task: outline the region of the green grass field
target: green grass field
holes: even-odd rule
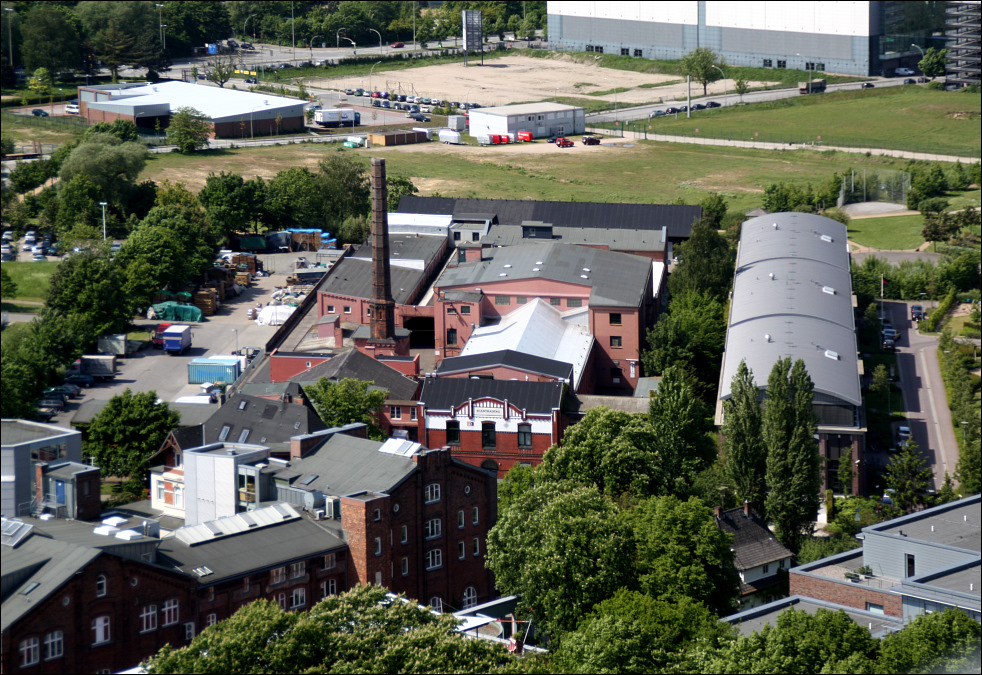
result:
[[[44,302],[50,285],[50,278],[58,267],[58,262],[17,262],[13,261],[3,263],[3,267],[17,286],[17,293],[12,299],[15,305],[17,300],[37,301]]]
[[[907,86],[803,96],[771,102],[696,112],[691,119],[668,117],[649,120],[649,132],[704,137],[786,143],[819,143],[826,146],[885,148],[977,158],[982,152],[982,96]]]
[[[879,249],[894,250],[907,250],[916,248],[925,242],[921,233],[923,226],[923,217],[919,215],[906,215],[871,218],[854,219],[850,221],[847,230],[849,239],[855,243]]]

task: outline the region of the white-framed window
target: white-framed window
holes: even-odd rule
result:
[[[442,612],[443,608],[443,603],[442,599],[438,596],[433,596],[429,602],[430,607],[434,610],[438,612]]]
[[[103,575],[99,575],[96,580],[96,597],[101,598],[106,596],[107,592],[107,578]]]
[[[321,596],[324,598],[338,594],[337,593],[337,583],[336,579],[328,579],[320,583]]]
[[[40,660],[40,640],[36,637],[31,637],[21,641],[19,646],[20,656],[20,667],[26,667],[36,665]]]
[[[157,629],[157,605],[145,605],[142,609],[140,614],[141,626],[141,633],[153,631]]]
[[[438,549],[433,549],[426,552],[426,569],[429,570],[439,569],[443,566],[442,553],[442,549],[436,548]]]
[[[272,570],[271,577],[271,583],[276,584],[285,582],[286,578],[286,567],[280,567]]]
[[[211,626],[217,623],[217,613],[209,613],[206,618],[206,626]]]
[[[380,571],[380,570],[375,572],[375,579],[374,583],[378,586],[383,586],[382,571]]]
[[[223,426],[217,439],[222,442],[226,440],[231,430],[231,425],[223,425]]]
[[[475,506],[472,509],[472,525],[478,525],[480,521],[479,514],[479,507]]]
[[[351,306],[343,306],[343,313],[346,314],[350,314],[352,310],[351,311]]]
[[[400,529],[400,540],[402,544],[408,544],[408,525],[402,525]]]
[[[192,620],[192,622],[184,622],[184,639],[189,642],[195,638],[196,632],[195,628],[195,624]]]
[[[441,497],[441,487],[439,483],[432,483],[425,486],[424,491],[424,495],[425,503],[432,503],[440,501]]]
[[[46,634],[44,641],[44,661],[52,660],[62,658],[64,654],[64,635],[63,631],[54,631]]]
[[[156,481],[156,498],[158,502],[163,502],[165,498],[165,485],[163,481]]]
[[[375,508],[373,514],[373,518],[374,522],[380,522],[381,520],[381,509]]]
[[[335,312],[335,306],[333,305],[327,305],[326,312],[328,314],[334,314]]]
[[[175,485],[174,490],[174,505],[179,508],[184,508],[183,492],[184,490],[183,486]]]
[[[764,564],[762,567],[762,573],[767,574],[769,571],[769,564]]]
[[[413,422],[418,420],[417,408],[411,406],[410,411],[410,418]]]
[[[465,513],[463,509],[460,510],[458,510],[458,514],[457,520],[458,528],[465,528]]]
[[[474,556],[479,556],[481,552],[480,538],[476,537],[472,539],[472,552]]]
[[[209,586],[208,589],[207,595],[206,597],[207,601],[212,602],[215,600],[215,591],[214,586]]]
[[[532,448],[532,429],[531,424],[518,424],[518,446],[521,448]]]
[[[477,591],[473,586],[467,586],[464,590],[462,597],[462,604],[464,609],[471,608],[477,604]]]
[[[382,553],[382,542],[381,537],[375,537],[375,541],[374,554],[379,557]]]
[[[176,599],[169,599],[164,602],[162,609],[162,626],[168,626],[178,623],[180,618],[179,607],[179,601]]]
[[[458,559],[462,560],[466,558],[466,546],[464,541],[460,541],[458,544]]]
[[[304,607],[306,604],[306,589],[302,587],[294,588],[291,592],[290,609],[298,609]]]
[[[301,561],[302,562],[291,563],[290,568],[291,578],[295,579],[304,576],[306,572],[306,566],[305,562]]]
[[[282,610],[287,611],[287,592],[281,592],[276,594],[275,598],[279,605]]]
[[[390,406],[390,413],[392,419],[402,419],[402,411],[401,406]]]
[[[108,643],[111,639],[111,620],[109,616],[98,616],[92,620],[93,645],[98,645]]]
[[[431,519],[426,522],[424,526],[424,535],[427,540],[441,536],[442,532],[442,520],[438,518],[436,519]]]
[[[408,557],[403,557],[401,560],[401,572],[402,576],[409,576],[409,561]]]
[[[323,569],[325,570],[334,569],[337,564],[336,557],[335,553],[324,554],[323,561]]]

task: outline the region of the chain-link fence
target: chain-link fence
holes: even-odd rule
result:
[[[884,202],[906,204],[906,198],[911,182],[911,175],[904,171],[889,171],[875,172],[871,170],[864,169],[859,171],[854,170],[843,180],[837,204],[838,208],[848,204],[866,202]]]

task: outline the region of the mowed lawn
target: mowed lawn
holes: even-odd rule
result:
[[[917,248],[925,242],[921,232],[924,225],[924,218],[920,215],[905,215],[855,219],[850,220],[847,230],[849,240],[861,245],[879,249],[908,250]]]
[[[456,197],[642,203],[672,203],[678,198],[691,205],[701,202],[711,191],[726,196],[730,209],[744,212],[759,206],[765,185],[781,181],[798,185],[823,183],[834,173],[866,168],[876,171],[902,168],[906,161],[893,158],[813,151],[773,151],[649,142],[627,143],[628,147],[580,146],[562,151],[542,143],[542,152],[526,153],[504,146],[485,148],[443,145],[435,143],[384,149],[352,150],[367,166],[370,156],[385,157],[389,173],[409,177],[420,189],[420,194]],[[190,156],[174,153],[152,156],[139,179],[182,181],[195,193],[200,190],[209,174],[228,170],[250,178],[259,175],[269,179],[279,171],[302,165],[314,169],[321,158],[337,150],[324,144],[300,144],[296,145],[233,149]]]
[[[774,102],[694,112],[692,119],[666,117],[649,120],[650,132],[786,143],[805,143],[820,142],[824,145],[894,149],[978,158],[982,150],[982,95],[932,90],[922,86],[897,86],[888,88],[806,95]]]
[[[15,304],[17,300],[40,301],[45,301],[50,285],[50,279],[57,268],[59,262],[21,262],[12,261],[3,263],[3,267],[17,287],[17,294],[11,299]]]

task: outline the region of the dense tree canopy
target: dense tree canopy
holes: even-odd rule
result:
[[[351,378],[346,378],[336,382],[323,378],[315,384],[305,387],[305,392],[314,404],[322,420],[328,427],[341,426],[352,423],[366,423],[369,437],[384,441],[385,437],[379,426],[382,406],[388,394],[386,390],[375,388],[373,382],[359,380]]]
[[[107,251],[98,250],[77,254],[60,264],[51,279],[47,301],[47,307],[65,314],[77,314],[84,315],[92,327],[95,335],[111,332],[118,332],[125,327],[131,315],[131,306],[123,287],[125,282],[119,268],[109,257]]]
[[[762,413],[760,401],[761,393],[745,361],[741,360],[730,386],[731,397],[723,401],[724,417],[722,430],[724,453],[727,469],[738,498],[749,502],[760,514],[764,514],[764,501],[766,490],[767,449],[762,438]]]
[[[105,475],[134,477],[140,475],[147,469],[149,458],[158,451],[168,433],[177,427],[180,416],[169,408],[166,402],[158,402],[156,391],[132,393],[128,387],[124,392],[111,398],[105,407],[89,424],[84,442],[84,452],[86,456],[92,456]]]
[[[669,278],[669,290],[673,296],[681,295],[688,291],[703,293],[724,303],[732,283],[735,261],[735,253],[728,242],[720,235],[713,223],[704,218],[694,225],[689,240],[679,243],[674,252],[679,261]]]
[[[171,115],[170,123],[167,129],[167,136],[168,142],[176,145],[180,152],[188,154],[207,147],[212,129],[207,117],[201,112],[191,107],[181,107]]]
[[[45,68],[53,74],[78,67],[80,63],[80,51],[81,41],[78,30],[71,20],[66,8],[59,7],[54,3],[36,3],[25,12],[21,33],[23,38],[22,51],[23,57],[28,69]],[[4,35],[4,42],[8,38]]]

